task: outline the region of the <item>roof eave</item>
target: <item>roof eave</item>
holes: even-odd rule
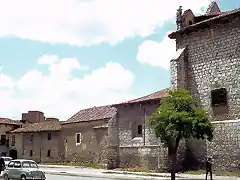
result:
[[[141,105],[154,102],[158,102],[161,101],[162,98],[165,98],[163,97],[154,99],[146,100],[145,100],[134,102],[123,103],[112,105],[113,107],[117,108],[128,105],[139,104],[143,104]]]
[[[230,14],[227,14],[218,18],[210,19],[206,20],[208,21],[203,21],[184,28],[177,31],[173,32],[167,36],[171,39],[176,39],[177,35],[181,33],[191,32],[195,32],[193,31],[200,29],[198,28],[206,29],[204,28],[209,28],[212,23],[214,23],[218,24],[219,22],[220,21],[226,18],[228,18],[235,15],[239,15],[239,12],[238,11]]]
[[[48,132],[54,132],[62,130],[60,129],[58,130],[48,130],[34,131],[17,131],[13,132],[15,131],[7,132],[12,134],[15,133],[35,133]]]
[[[95,119],[91,120],[77,121],[71,122],[67,122],[67,121],[63,123],[60,124],[62,125],[70,124],[83,123],[90,122],[104,120],[108,120],[112,118],[112,117],[109,117],[107,118]],[[113,117],[114,115],[115,115],[114,113]]]

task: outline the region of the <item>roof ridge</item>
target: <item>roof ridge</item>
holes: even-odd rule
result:
[[[149,94],[143,96],[135,99],[129,100],[130,101],[132,101],[144,98],[152,95],[165,90],[168,90],[170,88],[163,88],[159,90]],[[127,101],[127,102],[128,102],[129,101]]]

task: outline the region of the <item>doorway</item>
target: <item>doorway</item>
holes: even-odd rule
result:
[[[13,149],[12,148],[9,152],[9,156],[13,159],[17,159],[17,150]]]

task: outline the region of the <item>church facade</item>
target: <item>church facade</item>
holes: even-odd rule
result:
[[[169,38],[176,40],[176,53],[175,58],[171,60],[171,88],[184,88],[190,91],[194,98],[198,100],[208,111],[215,126],[214,136],[214,140],[210,143],[206,141],[188,140],[180,145],[178,156],[180,165],[184,163],[184,157],[188,148],[200,166],[205,160],[208,155],[212,155],[215,163],[215,168],[226,169],[238,169],[240,165],[240,99],[240,9],[222,12],[216,2],[212,2],[208,8],[205,14],[196,17],[190,9],[182,12],[181,6],[177,13],[177,31],[169,34]],[[117,109],[117,115],[109,121],[109,134],[110,138],[109,142],[109,167],[143,166],[151,168],[161,168],[166,166],[166,150],[159,141],[154,136],[146,120],[146,116],[155,111],[159,103],[160,95],[154,101],[151,94],[148,99],[142,100],[138,100],[115,106]],[[135,132],[142,132],[140,134]]]

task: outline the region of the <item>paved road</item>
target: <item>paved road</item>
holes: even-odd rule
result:
[[[46,176],[47,180],[111,180],[113,179],[109,179],[103,178],[105,179],[99,178],[93,178],[81,177],[69,176],[51,175],[47,174]]]
[[[83,177],[69,176],[55,175],[51,175],[47,174],[46,176],[47,180],[114,180],[114,178],[109,179],[103,178],[91,178]],[[154,180],[154,177],[151,179]],[[190,179],[189,179],[187,180],[192,180]],[[204,180],[203,178],[202,180]]]

